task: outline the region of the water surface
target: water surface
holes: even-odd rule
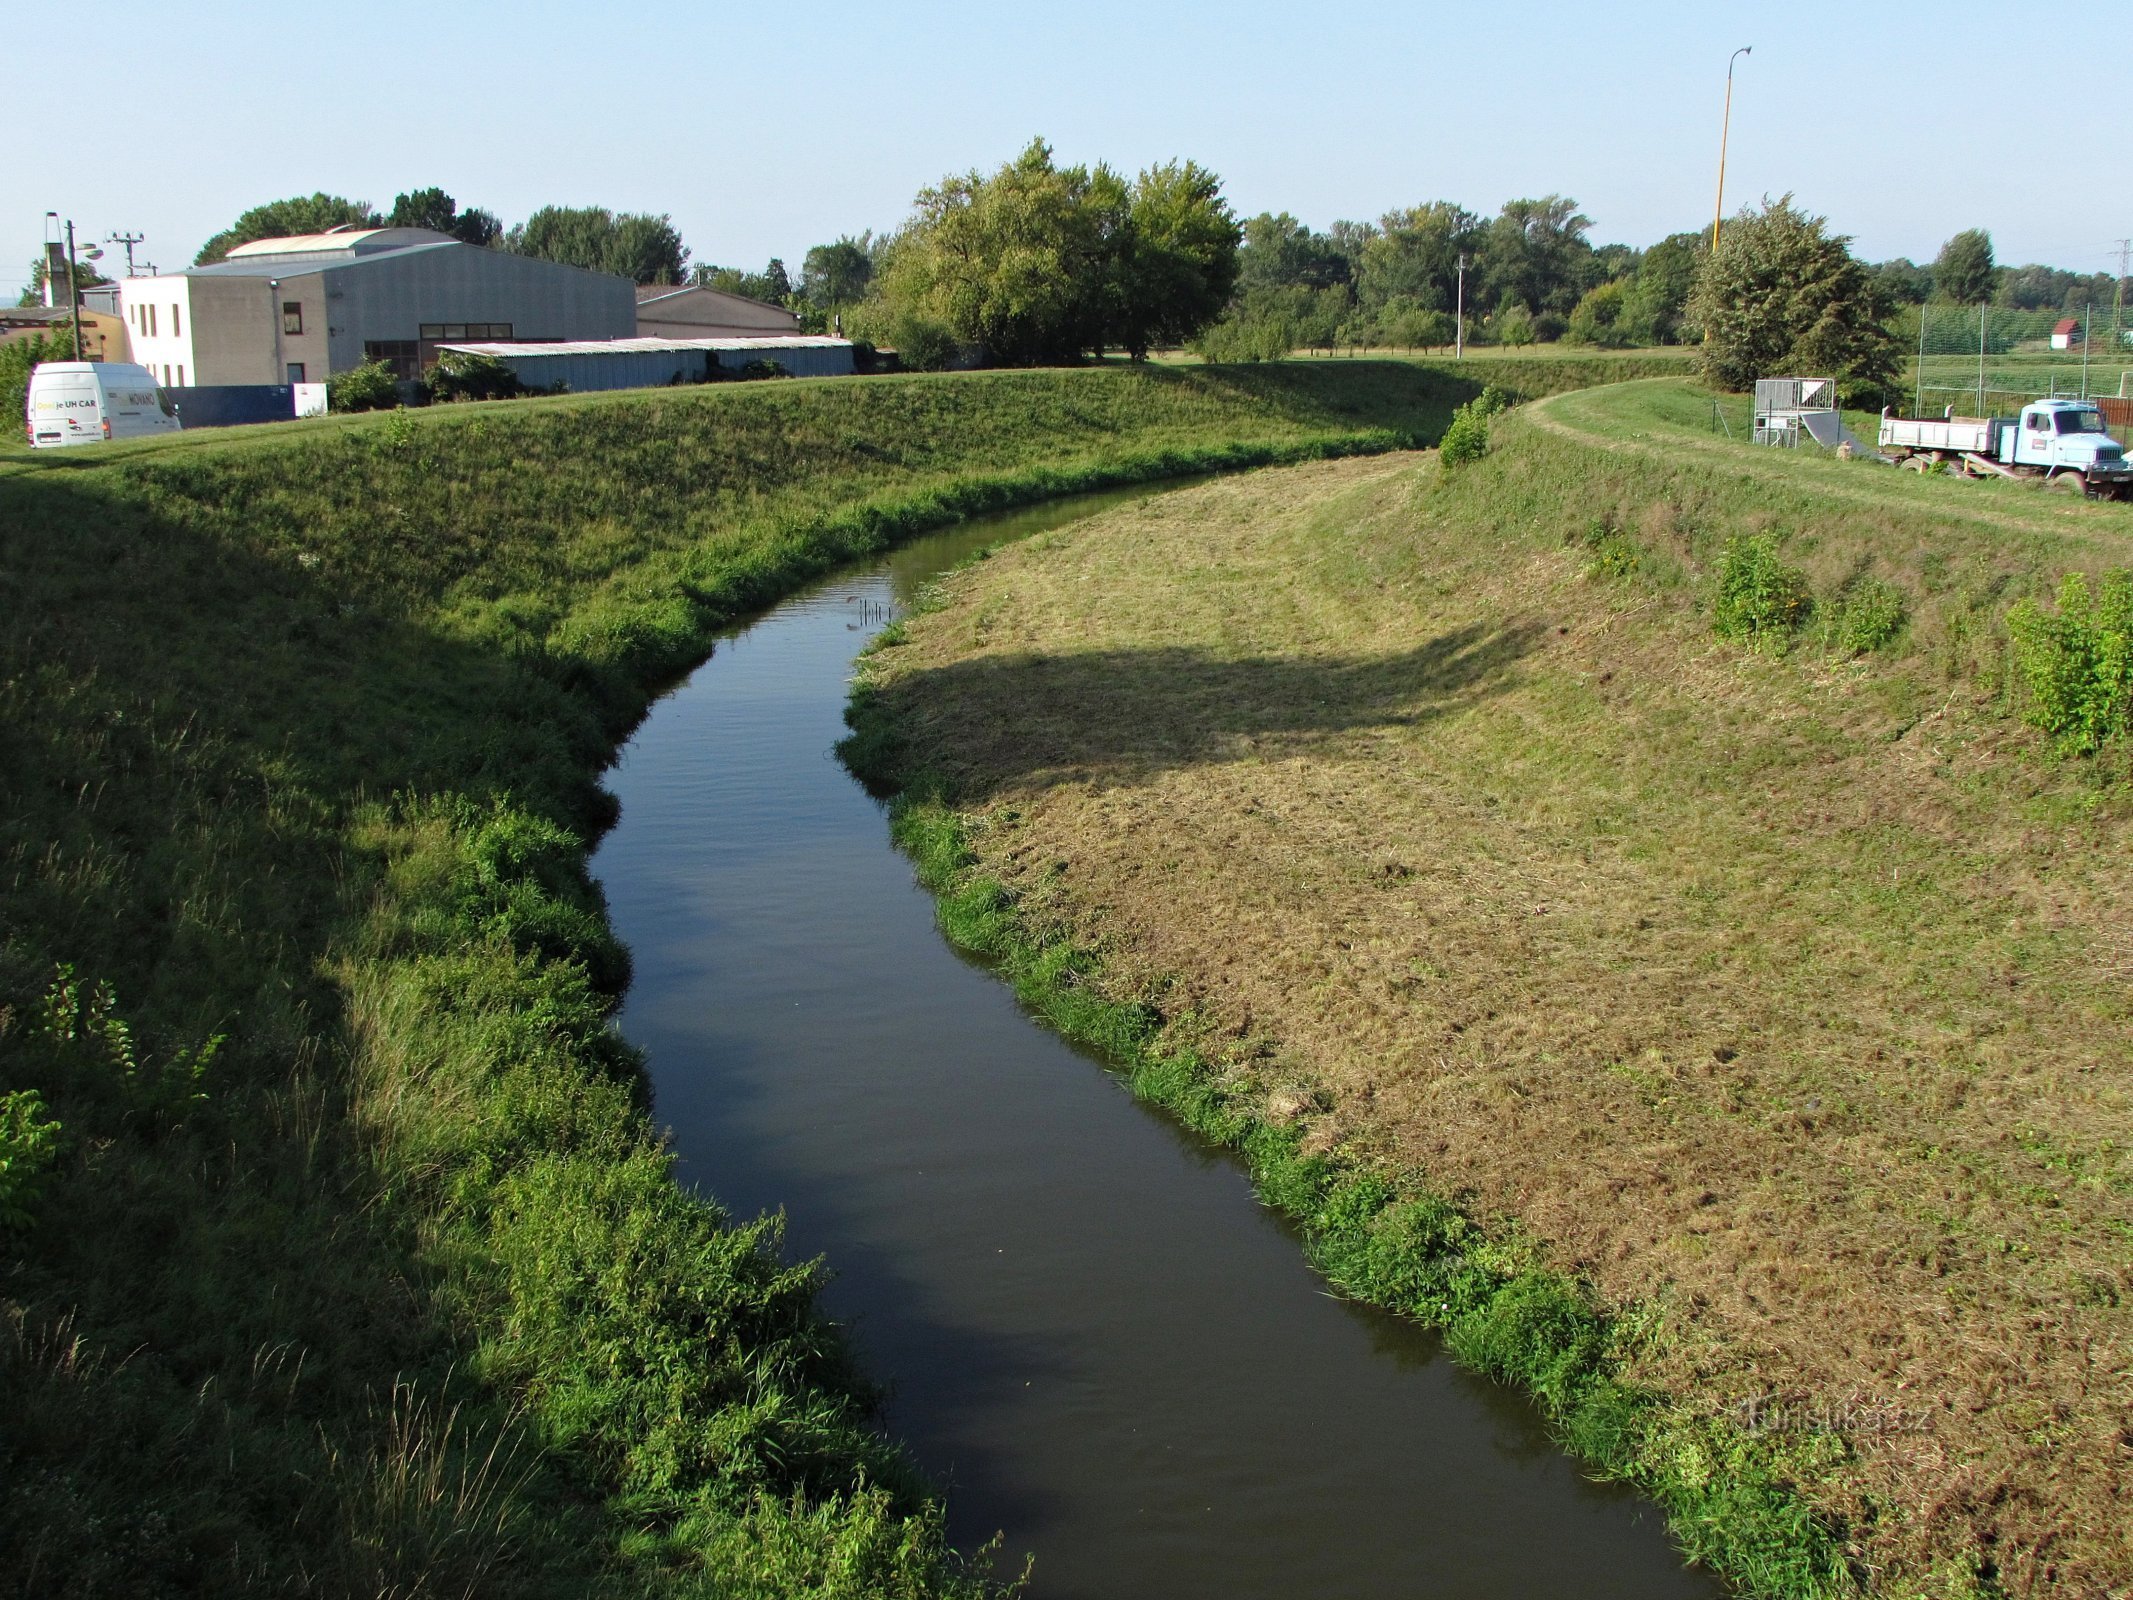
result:
[[[1331,1296],[1233,1162],[1133,1100],[1114,1077],[1021,1014],[1009,988],[944,943],[908,863],[889,847],[885,816],[833,759],[854,654],[933,577],[976,549],[1094,512],[1114,494],[968,523],[799,595],[736,633],[649,716],[609,779],[623,814],[593,863],[636,965],[622,1028],[649,1055],[659,1120],[672,1127],[683,1173],[738,1214],[785,1208],[793,1252],[830,1258],[829,1310],[852,1323],[863,1364],[891,1389],[888,1422],[948,1495],[952,1535],[967,1548],[1004,1534],[1003,1569],[1035,1552],[1034,1600],[1173,1600],[1371,1596],[1716,1596],[1714,1581],[1683,1569],[1649,1506],[1581,1479],[1518,1396],[1455,1368],[1433,1334]]]

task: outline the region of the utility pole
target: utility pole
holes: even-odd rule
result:
[[[144,241],[145,236],[137,233],[114,233],[108,237],[106,242],[122,246],[126,254],[128,278],[135,276],[134,247]]]
[[[2125,319],[2125,301],[2126,285],[2129,272],[2129,262],[2133,262],[2133,239],[2121,238],[2117,243],[2120,259],[2120,267],[2114,294],[2114,331],[2123,345],[2126,328]]]
[[[1463,360],[1464,342],[1464,277],[1467,266],[1467,255],[1461,251],[1457,261],[1457,293],[1455,319],[1456,359]]]
[[[80,293],[76,275],[74,229],[73,221],[69,220],[65,224],[67,248],[67,279],[69,304],[73,331],[75,359],[85,359],[80,311]]]
[[[1718,176],[1717,196],[1712,234],[1712,250],[1715,255],[1719,243],[1723,210],[1723,198],[1727,149],[1730,124],[1730,104],[1735,64],[1740,56],[1752,53],[1752,47],[1740,47],[1729,57]]]

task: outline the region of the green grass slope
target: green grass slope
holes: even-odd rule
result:
[[[1726,440],[1704,391],[1660,381],[1562,394],[1498,418],[1487,455],[1456,470],[1396,459],[1311,465],[1204,486],[1005,550],[948,585],[943,609],[887,633],[854,700],[845,757],[879,787],[905,791],[896,822],[954,937],[986,953],[1056,1027],[1109,1051],[1141,1092],[1240,1152],[1340,1288],[1445,1327],[1455,1354],[1533,1391],[1571,1449],[1664,1503],[1685,1548],[1758,1595],[2117,1593],[2133,1580],[2124,1307],[2133,1297],[2133,1102],[2127,1050],[2133,883],[2125,612],[2100,604],[2093,648],[2056,598],[2069,572],[2102,597],[2133,560],[2133,510],[2015,484],[1961,483]],[[2060,670],[2098,690],[2098,749],[2036,723]],[[2041,681],[2019,639],[2058,651]]]
[[[783,1260],[774,1223],[732,1219],[671,1181],[635,1059],[607,1025],[629,970],[582,863],[610,816],[595,776],[662,683],[703,655],[716,627],[836,564],[962,514],[1093,486],[1433,439],[1474,381],[1396,363],[1000,374],[663,391],[325,421],[15,459],[0,466],[0,1435],[0,1564],[14,1593],[60,1595],[533,1593],[945,1594],[970,1588],[815,1300],[818,1268]]]

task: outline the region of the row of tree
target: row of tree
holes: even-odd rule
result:
[[[254,206],[201,248],[203,264],[252,239],[348,226],[425,226],[471,243],[656,283],[692,282],[788,306],[817,332],[833,327],[898,348],[908,365],[1065,363],[1112,348],[1133,354],[1191,341],[1213,359],[1265,359],[1316,346],[1421,347],[1451,344],[1462,307],[1468,339],[1514,345],[1557,339],[1606,347],[1702,341],[1712,376],[1730,387],[1777,366],[1837,372],[1868,388],[1887,381],[1898,360],[1887,323],[1900,306],[1932,300],[2030,307],[2109,299],[2112,283],[2039,266],[1999,268],[1983,229],[1956,234],[1930,269],[1902,260],[1867,266],[1823,222],[1781,199],[1729,222],[1716,257],[1704,232],[1677,232],[1646,249],[1590,242],[1591,221],[1564,195],[1512,200],[1491,218],[1439,200],[1317,232],[1285,212],[1238,221],[1213,174],[1189,160],[1148,168],[1131,179],[1107,166],[1060,165],[1039,139],[995,172],[956,174],[921,192],[906,226],[891,235],[847,235],[808,250],[796,280],[779,258],[757,271],[695,263],[667,215],[546,206],[513,227],[435,187],[398,194],[389,210],[323,193]]]
[[[1931,266],[1921,266],[1903,257],[1879,263],[1873,269],[1877,286],[1894,303],[1920,305],[1932,302],[1994,306],[2025,311],[2056,310],[2077,314],[2090,306],[2114,304],[2121,284],[2108,273],[2080,274],[2039,264],[2010,267],[1997,265],[1990,233],[1983,229],[1965,229],[1948,240]]]
[[[1695,266],[1698,235],[1677,234],[1646,251],[1589,242],[1590,221],[1563,195],[1510,201],[1491,219],[1439,200],[1387,213],[1374,224],[1341,222],[1320,234],[1286,213],[1263,214],[1245,222],[1238,291],[1222,323],[1206,336],[1210,352],[1232,347],[1431,346],[1453,343],[1457,315],[1464,309],[1470,336],[1516,345],[1567,337],[1595,344],[1661,343],[1675,339]]]

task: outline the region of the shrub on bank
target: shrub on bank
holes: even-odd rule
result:
[[[1457,408],[1441,442],[1440,453],[1443,465],[1450,470],[1484,457],[1488,448],[1490,419],[1506,408],[1506,396],[1492,386],[1483,389],[1481,394]]]
[[[1813,611],[1813,597],[1805,573],[1780,559],[1773,536],[1764,534],[1729,538],[1720,569],[1714,624],[1720,636],[1744,641],[1754,646],[1783,649],[1806,622]]]
[[[391,364],[382,360],[368,362],[328,378],[327,387],[329,408],[337,412],[357,412],[395,408],[400,404],[398,382]]]
[[[2062,581],[2056,614],[2024,599],[2009,615],[2008,625],[2018,667],[2029,693],[2026,719],[2048,734],[2062,753],[2092,755],[2111,742],[2125,737],[2133,725],[2133,573],[2121,570],[2107,574],[2093,593],[2084,575],[2072,573]]]

